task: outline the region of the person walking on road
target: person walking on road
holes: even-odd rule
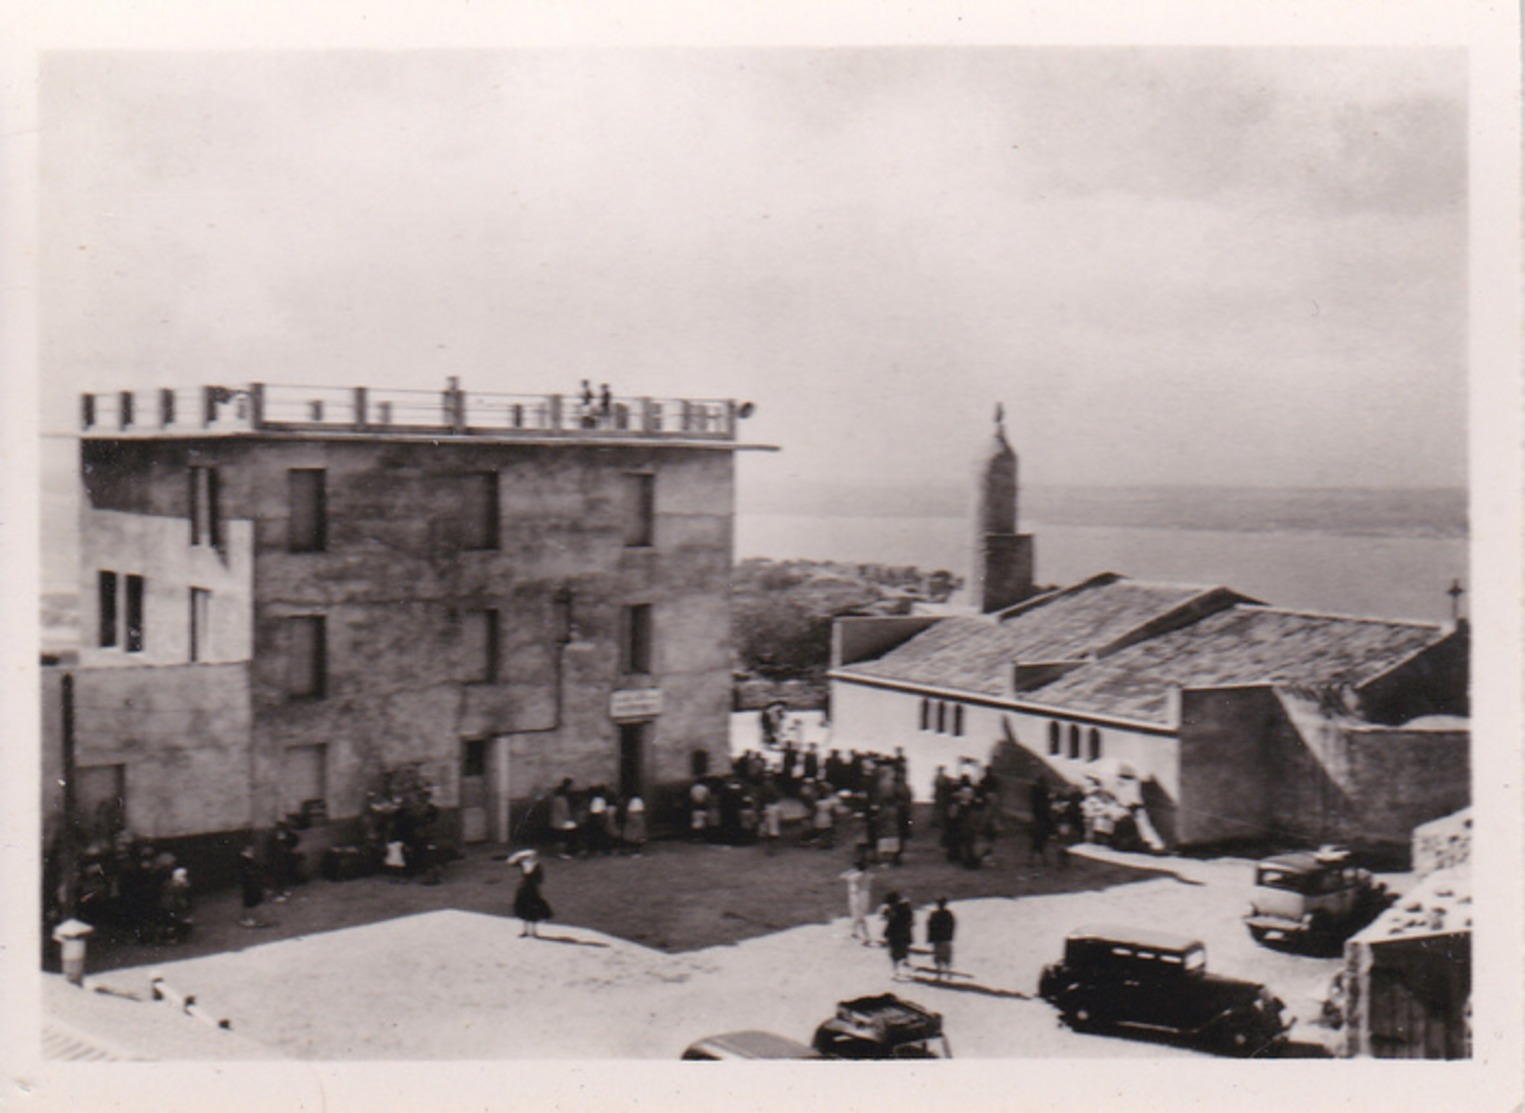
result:
[[[937,908],[930,914],[927,924],[927,941],[932,947],[936,981],[941,982],[951,974],[954,936],[956,928],[956,919],[952,911],[947,908],[947,897],[940,897],[937,901]]]
[[[533,850],[517,852],[509,858],[509,864],[518,866],[521,872],[521,878],[515,895],[513,907],[514,914],[524,922],[520,937],[538,937],[538,923],[551,918],[552,908],[539,890],[544,880],[544,871],[540,865],[538,853]]]
[[[891,959],[893,980],[902,982],[902,967],[907,965],[914,934],[914,911],[910,903],[897,891],[892,891],[886,895],[883,916],[885,924],[884,937]]]
[[[838,876],[847,882],[848,907],[851,920],[851,936],[866,946],[873,946],[873,941],[867,918],[871,903],[872,876],[867,868],[866,851],[860,849],[853,866]]]

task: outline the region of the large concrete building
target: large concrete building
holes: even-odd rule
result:
[[[1012,788],[1006,805],[1025,809],[1025,787],[1042,775],[1053,785],[1129,786],[1153,832],[1166,846],[1251,841],[1312,842],[1338,840],[1404,850],[1415,825],[1468,804],[1470,797],[1466,629],[1295,611],[1267,606],[1227,588],[1141,582],[1108,572],[1010,604],[986,585],[1016,583],[1019,598],[1032,592],[1032,543],[985,545],[995,502],[1006,504],[1003,534],[1017,537],[1012,457],[998,426],[978,503],[975,598],[978,613],[841,619],[836,623],[830,679],[835,745],[879,750],[904,749],[914,790],[927,797],[937,765],[956,773],[965,761],[997,764]]]
[[[431,784],[447,838],[508,841],[527,806],[566,776],[659,800],[665,788],[724,758],[731,696],[729,598],[738,407],[727,401],[467,393],[453,381],[444,392],[256,386],[84,396],[82,417],[80,555],[83,639],[73,667],[45,669],[45,752],[63,762],[63,673],[70,674],[76,815],[114,808],[130,830],[198,861],[296,811],[315,820],[307,847],[351,836],[383,771],[412,766]],[[52,792],[47,813],[56,820],[64,801]]]

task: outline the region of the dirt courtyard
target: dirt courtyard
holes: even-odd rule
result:
[[[845,884],[839,877],[853,859],[848,839],[830,851],[801,846],[795,830],[772,857],[760,846],[731,847],[681,841],[656,841],[640,857],[614,856],[561,860],[547,853],[545,893],[559,923],[578,925],[663,951],[679,952],[739,941],[805,924],[823,923],[846,913]],[[265,903],[258,911],[261,929],[239,928],[239,895],[232,889],[199,897],[195,909],[196,926],[190,942],[175,946],[147,946],[104,939],[92,942],[92,970],[175,960],[445,908],[509,917],[518,873],[505,864],[503,847],[477,846],[447,867],[443,883],[434,886],[373,876],[340,883],[316,879],[295,888],[286,904]],[[1026,842],[1014,831],[998,838],[994,856],[984,869],[970,871],[948,863],[936,842],[937,831],[923,823],[899,867],[876,870],[875,897],[897,887],[918,904],[943,896],[958,900],[1106,888],[1144,875],[1129,867],[1073,857],[1068,868],[1030,863]]]
[[[1303,1054],[1321,1051],[1311,1022],[1337,961],[1282,954],[1253,944],[1239,921],[1251,874],[1248,861],[1139,861],[1153,870],[1076,857],[1067,870],[1025,864],[1025,849],[1010,838],[992,868],[971,872],[945,863],[926,842],[906,866],[875,870],[876,897],[892,886],[910,893],[918,907],[917,950],[923,951],[926,906],[938,895],[948,895],[959,920],[953,982],[937,986],[919,969],[911,982],[893,982],[886,951],[851,940],[840,873],[848,852],[790,848],[771,858],[761,849],[661,843],[643,858],[549,859],[546,892],[557,912],[539,940],[522,938],[509,912],[515,871],[488,851],[468,856],[438,887],[371,879],[301,886],[288,903],[262,908],[270,928],[238,929],[236,900],[222,896],[198,910],[209,930],[184,948],[119,948],[113,968],[93,975],[93,982],[146,1000],[155,974],[232,1024],[234,1032],[290,1058],[310,1060],[427,1059],[674,1059],[697,1037],[738,1028],[761,1028],[806,1041],[839,999],[892,990],[943,1013],[953,1052],[959,1058],[1116,1058],[1196,1056],[1196,1052],[1159,1044],[1069,1032],[1034,992],[1042,965],[1058,957],[1066,932],[1086,923],[1119,922],[1187,932],[1207,941],[1211,969],[1268,982],[1300,1020],[1294,1035]]]

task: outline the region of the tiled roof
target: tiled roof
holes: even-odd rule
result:
[[[1447,636],[1439,626],[1334,616],[1242,605],[1210,615],[1191,625],[1139,643],[1082,666],[1023,697],[1023,701],[1075,712],[1099,714],[1170,725],[1169,694],[1174,687],[1203,687],[1266,683],[1306,689],[1359,686]]]
[[[1104,647],[1186,605],[1219,594],[1228,602],[1238,598],[1220,588],[1143,582],[1106,574],[995,615],[950,617],[944,619],[875,660],[843,666],[841,673],[998,696],[1007,691],[1014,664],[1076,660]]]

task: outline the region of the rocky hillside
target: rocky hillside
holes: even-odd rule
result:
[[[741,562],[734,570],[732,584],[733,643],[736,657],[738,709],[752,709],[778,698],[799,709],[824,707],[832,620],[843,615],[908,613],[915,602],[945,602],[961,585],[959,578],[944,570],[927,573],[913,567],[797,560],[781,561],[756,558]]]

